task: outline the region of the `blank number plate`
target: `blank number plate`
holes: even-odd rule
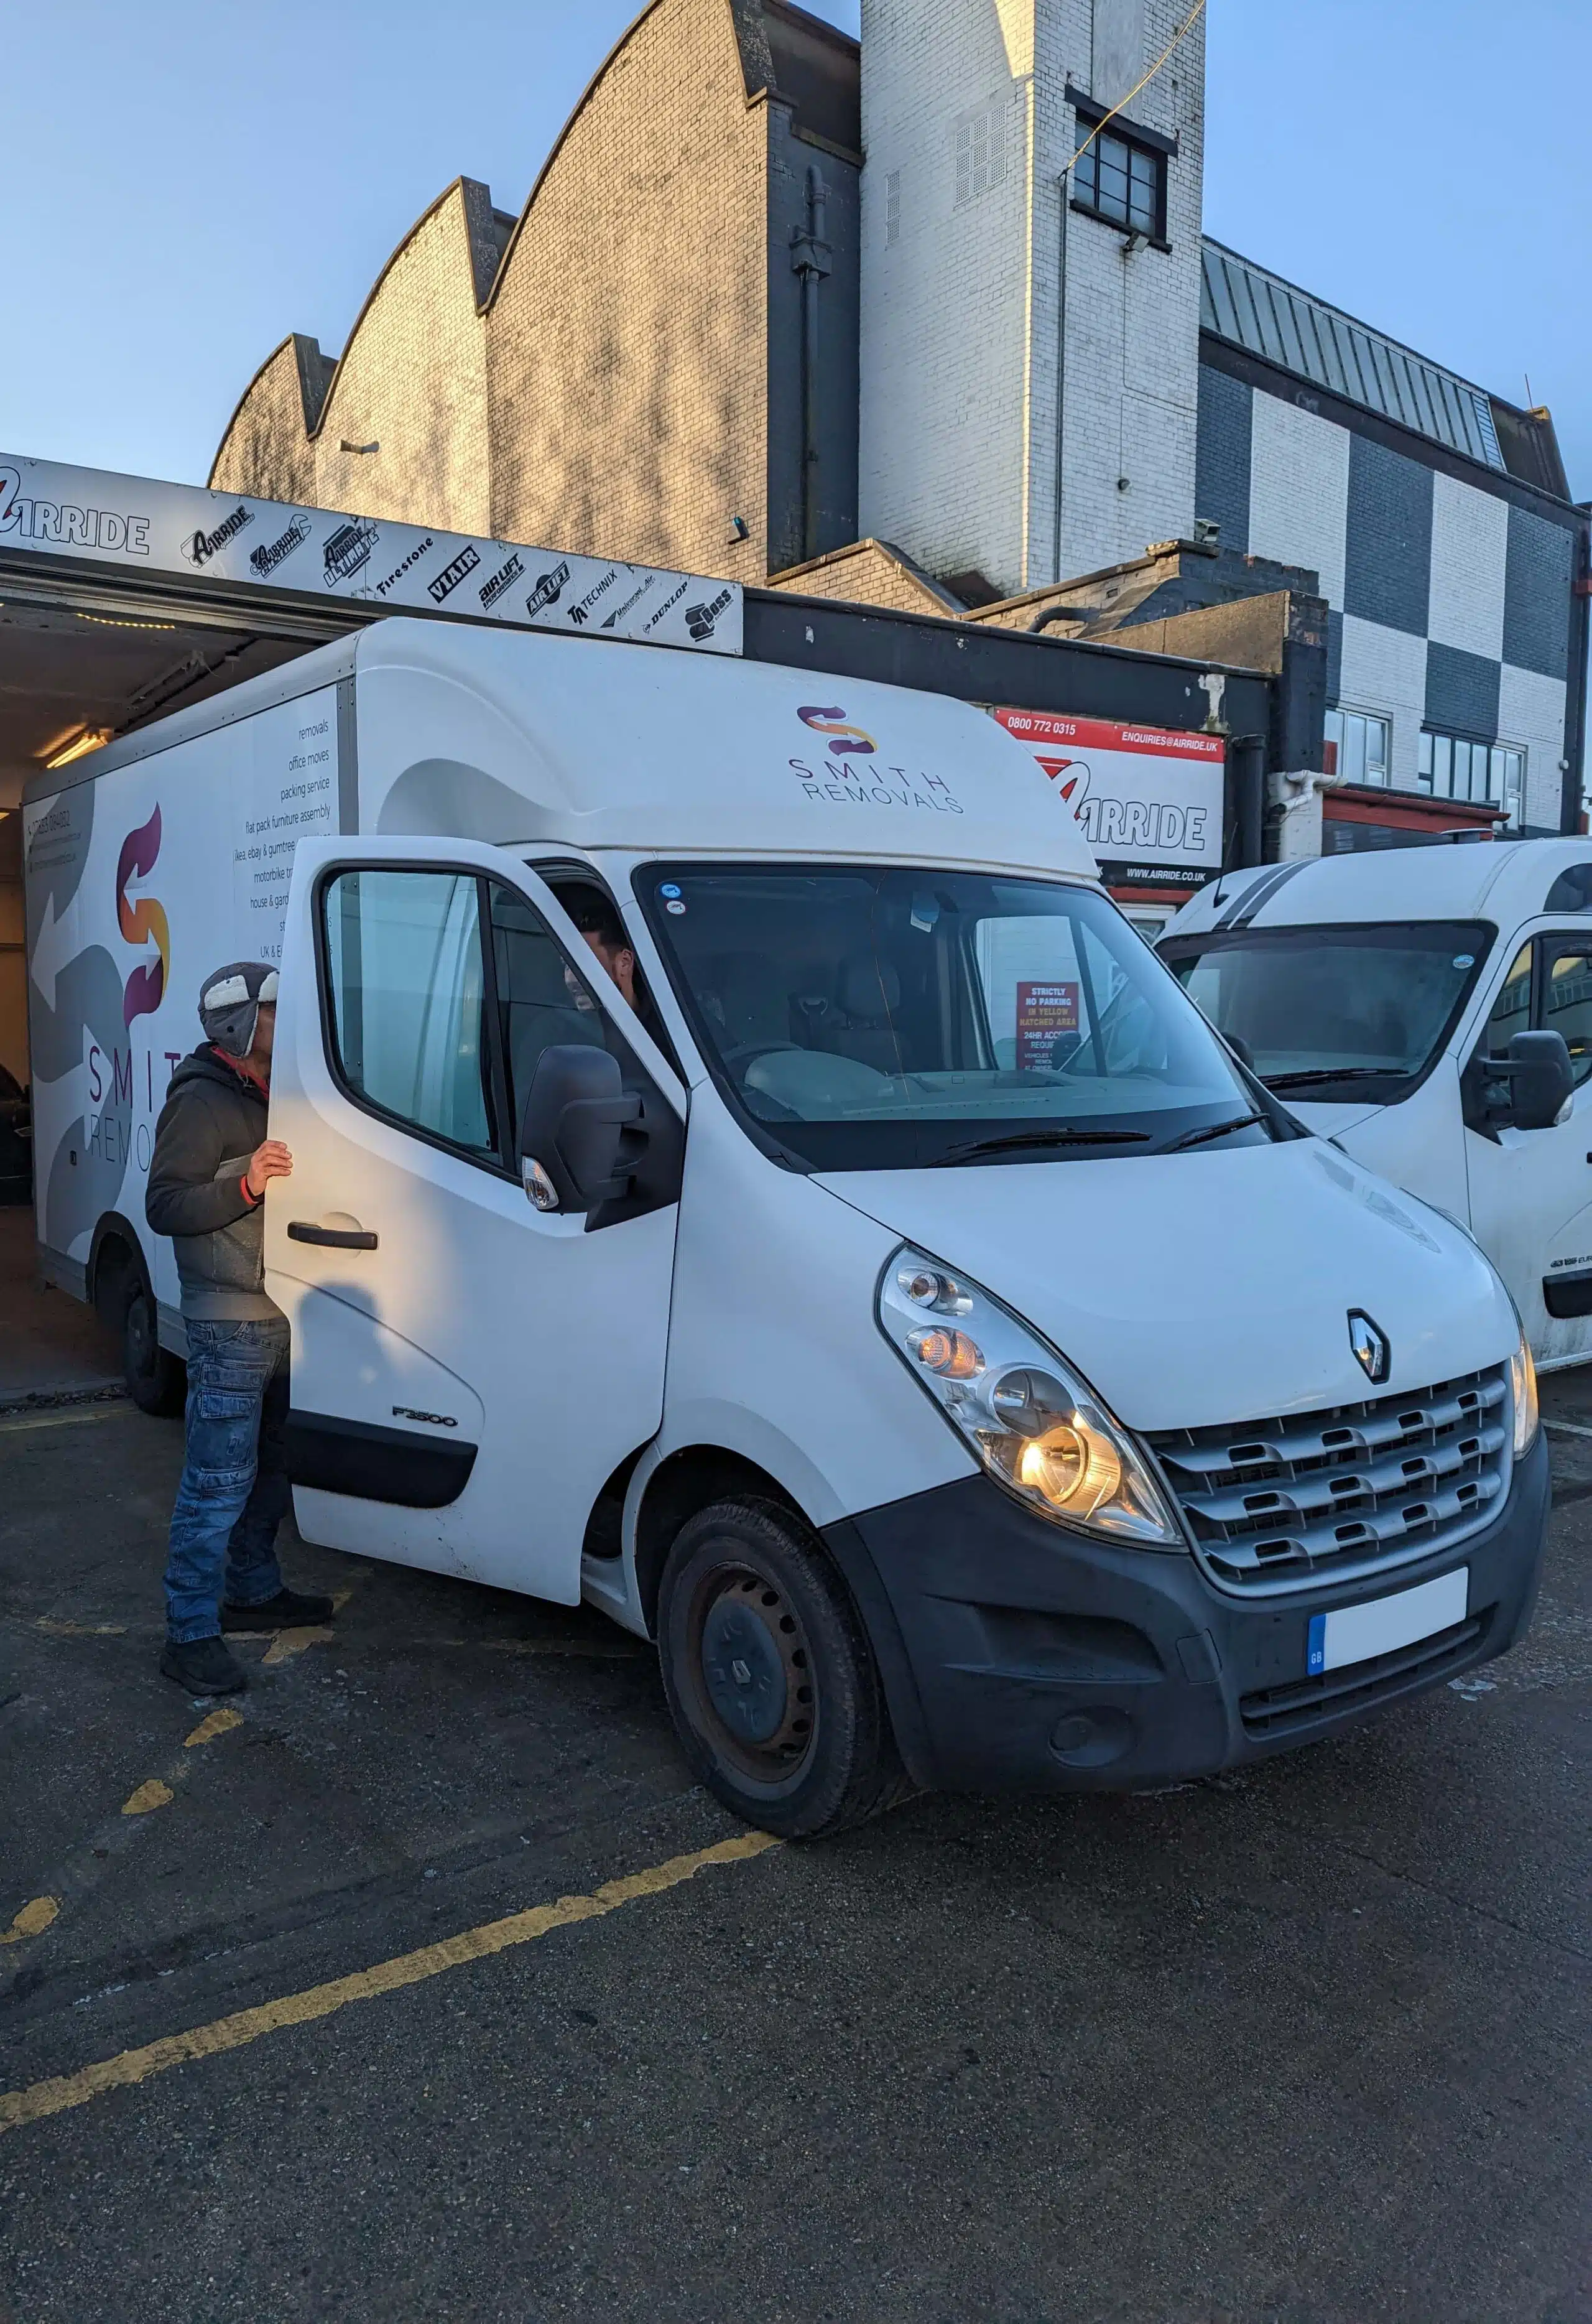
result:
[[[1312,1616],[1309,1623],[1307,1668],[1311,1675],[1372,1659],[1464,1622],[1468,1610],[1468,1569],[1462,1569],[1401,1593]]]

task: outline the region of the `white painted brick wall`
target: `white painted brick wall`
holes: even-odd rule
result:
[[[1169,178],[1169,253],[1146,248],[1126,259],[1121,234],[1074,211],[1067,217],[1067,326],[1063,363],[1058,305],[1063,229],[1060,179],[1080,139],[1065,82],[1090,85],[1095,31],[1092,0],[863,0],[863,184],[861,523],[939,574],[976,567],[1008,594],[1138,554],[1149,541],[1191,530],[1193,505],[1203,107],[1202,26],[1131,109],[1137,121],[1182,141]],[[1016,130],[1003,183],[969,202],[956,203],[955,134],[960,117],[1004,100]],[[1145,63],[1161,51],[1187,14],[1183,0],[1143,0]],[[1122,7],[1099,0],[1110,12],[1110,69],[1122,71]],[[886,182],[898,181],[899,230],[887,241]],[[1064,476],[1058,509],[1058,433]]]
[[[1417,788],[1420,734],[1425,706],[1427,639],[1347,614],[1343,621],[1342,664],[1339,699],[1344,706],[1371,712],[1391,718],[1390,778],[1394,788]]]
[[[1566,682],[1504,663],[1500,671],[1499,741],[1524,748],[1527,752],[1524,820],[1538,827],[1558,828],[1560,814],[1566,706]]]
[[[1337,610],[1343,604],[1350,439],[1347,429],[1273,395],[1257,392],[1253,401],[1249,544],[1251,553],[1317,570],[1321,593]]]
[[[1434,475],[1433,516],[1429,633],[1432,640],[1495,660],[1502,660],[1508,530],[1508,503],[1440,471]]]

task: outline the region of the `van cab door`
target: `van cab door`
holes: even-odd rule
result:
[[[1508,965],[1466,1070],[1466,1145],[1472,1231],[1500,1271],[1518,1305],[1538,1362],[1564,1363],[1592,1355],[1592,933],[1548,928],[1519,936],[1506,955]],[[1481,1122],[1477,1102],[1481,1057],[1505,1055],[1513,1033],[1543,1029],[1560,1031],[1568,1042],[1576,1087],[1569,1115],[1556,1126],[1529,1130]]]
[[[510,851],[454,840],[347,838],[299,844],[285,932],[269,1127],[293,1152],[293,1174],[268,1190],[265,1238],[266,1286],[292,1326],[290,1457],[299,1526],[309,1540],[575,1603],[584,1541],[604,1486],[658,1431],[661,1412],[686,1097],[676,1079],[542,882]],[[517,1130],[536,1063],[548,1047],[577,1045],[608,1049],[641,1113],[625,1145],[638,1157],[626,1190],[586,1214],[538,1210],[522,1185]]]

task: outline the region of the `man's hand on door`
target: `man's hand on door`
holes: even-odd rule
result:
[[[250,1158],[245,1182],[250,1195],[257,1201],[262,1198],[269,1180],[290,1176],[293,1168],[292,1156],[288,1147],[280,1140],[268,1139],[260,1146]]]

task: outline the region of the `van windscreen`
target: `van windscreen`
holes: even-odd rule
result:
[[[1495,929],[1483,923],[1413,922],[1361,927],[1302,926],[1226,931],[1164,941],[1161,954],[1201,1011],[1228,1038],[1243,1044],[1257,1074],[1281,1098],[1321,1102],[1394,1103],[1411,1093],[1440,1055],[1495,939]]]
[[[1211,1137],[1254,1143],[1290,1130],[1242,1077],[1143,941],[1099,890],[1075,882],[896,866],[746,867],[649,866],[634,883],[698,1044],[724,1093],[759,1141],[797,1165],[838,1169],[1147,1155]]]

